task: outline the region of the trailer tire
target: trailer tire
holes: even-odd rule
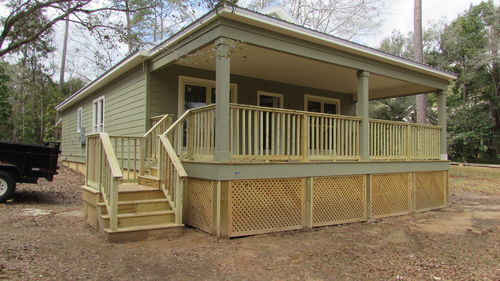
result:
[[[15,188],[15,181],[12,175],[9,173],[5,171],[0,171],[0,203],[3,203],[10,198],[14,196]]]

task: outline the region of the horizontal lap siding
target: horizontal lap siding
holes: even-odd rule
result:
[[[145,133],[146,87],[145,76],[140,66],[131,70],[103,88],[81,101],[67,109],[62,114],[63,121],[62,130],[62,159],[70,161],[85,162],[85,146],[79,145],[79,135],[76,131],[76,118],[78,107],[83,107],[83,114],[82,123],[87,135],[91,134],[93,129],[92,120],[93,110],[92,106],[95,99],[105,95],[105,116],[104,125],[105,131],[112,135],[139,136]]]

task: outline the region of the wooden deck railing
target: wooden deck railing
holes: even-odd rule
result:
[[[176,223],[182,224],[184,179],[188,176],[181,162],[179,157],[183,152],[184,135],[185,121],[191,113],[191,111],[187,111],[168,129],[161,135],[159,137],[161,144],[159,150],[159,170],[160,186],[175,213]],[[172,141],[177,144],[177,149],[172,145]]]
[[[132,182],[136,180],[139,174],[140,168],[143,158],[141,158],[141,150],[142,144],[144,140],[143,137],[123,136],[109,136],[110,140],[113,147],[119,164],[122,172],[124,175],[124,182]]]
[[[88,137],[86,185],[94,187],[101,192],[110,218],[110,229],[116,232],[118,225],[117,219],[118,211],[118,192],[119,184],[124,178],[109,136],[107,133],[99,133]]]
[[[284,109],[270,108],[236,104],[231,104],[231,151],[234,159],[238,159],[305,160],[335,160],[339,159],[346,160],[359,160],[359,126],[360,118],[356,117],[317,113]]]
[[[440,159],[439,145],[440,143],[440,133],[441,127],[436,126],[410,123],[384,120],[370,119],[370,159],[395,160],[436,160]]]
[[[141,152],[143,153],[142,158],[144,161],[141,162],[142,166],[140,168],[140,174],[143,175],[145,170],[155,163],[157,162],[160,148],[160,143],[158,137],[166,131],[172,124],[172,115],[167,114],[163,115],[157,116],[151,118],[152,123],[152,127],[144,134],[143,139],[143,149]]]

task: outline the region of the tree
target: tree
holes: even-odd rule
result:
[[[8,87],[8,83],[10,79],[5,70],[5,63],[0,63],[0,140],[5,140],[10,138],[9,133],[11,129],[11,122],[12,106],[9,101],[10,91]]]
[[[423,64],[424,62],[422,38],[422,0],[414,0],[414,44],[415,52],[414,50],[415,57],[415,61]],[[427,117],[427,94],[420,94],[416,96],[416,108],[417,122],[424,124],[429,124]]]
[[[89,0],[11,0],[0,3],[2,10],[6,11],[5,16],[0,16],[1,31],[0,32],[0,57],[18,50],[25,45],[37,41],[43,40],[55,24],[65,19],[71,14],[74,18],[69,21],[82,25],[91,30],[102,28],[107,28],[119,31],[123,30],[119,24],[110,22],[109,12],[114,11],[136,11],[110,5],[106,5],[101,2]],[[43,17],[46,19],[39,22],[38,17]]]
[[[380,0],[283,0],[283,5],[291,14],[297,20],[299,24],[318,31],[348,39],[354,38],[355,36],[367,34],[374,31],[381,22],[380,16],[384,10],[384,3]],[[253,0],[248,7],[252,9],[257,10],[267,7],[275,3],[273,0]]]

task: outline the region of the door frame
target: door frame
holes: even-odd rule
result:
[[[206,93],[207,103],[210,104],[211,102],[211,88],[215,88],[216,82],[215,80],[211,80],[187,76],[179,75],[178,78],[178,101],[177,118],[181,116],[185,111],[184,106],[185,108],[185,85],[188,84],[198,86],[206,87]],[[237,84],[231,82],[230,86],[231,94],[231,103],[237,103]]]

